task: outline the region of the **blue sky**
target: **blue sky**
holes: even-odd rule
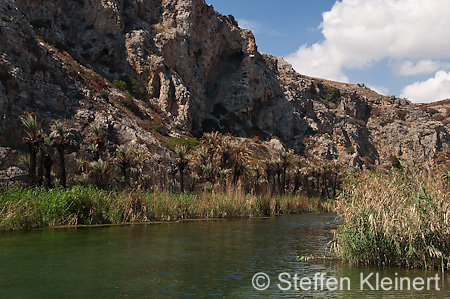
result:
[[[294,52],[305,43],[311,44],[321,39],[322,35],[319,28],[318,28],[322,21],[322,12],[331,9],[335,1],[333,0],[302,0],[294,1],[240,0],[206,0],[207,4],[212,4],[216,11],[225,15],[232,14],[238,21],[241,27],[251,29],[256,37],[259,51],[271,54],[277,56],[284,56]]]
[[[255,36],[259,51],[284,57],[299,73],[343,82],[356,83],[361,82],[383,94],[392,94],[409,99],[414,102],[428,102],[450,98],[450,5],[450,1],[444,0],[287,0],[280,1],[254,0],[206,0],[207,4],[212,4],[217,12],[227,15],[231,14],[238,20],[240,27],[251,29]]]

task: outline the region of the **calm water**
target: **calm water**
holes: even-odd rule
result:
[[[446,275],[439,274],[438,292],[432,282],[430,291],[370,291],[367,284],[360,290],[361,272],[364,278],[372,272],[378,272],[380,277],[391,277],[393,282],[396,277],[423,278],[432,277],[438,272],[412,271],[397,269],[387,270],[351,267],[334,262],[299,262],[297,256],[320,251],[332,237],[331,230],[337,226],[334,214],[321,214],[274,217],[269,219],[245,219],[221,221],[199,221],[183,223],[73,229],[62,229],[0,234],[0,298],[164,298],[205,297],[212,296],[233,298],[270,297],[275,298],[310,297],[397,298],[450,297],[450,282]],[[290,279],[292,286],[289,291],[281,291],[277,285],[286,288],[289,284],[278,280],[278,275],[284,272],[313,281],[315,273],[323,273],[326,278],[334,277],[338,280],[347,277],[350,282],[350,290],[345,282],[341,291],[321,290],[312,283],[308,286],[314,290],[303,291],[298,283],[299,290],[294,289],[295,281]],[[265,272],[271,279],[271,285],[264,291],[256,291],[252,285],[252,276],[259,272]],[[375,286],[375,273],[370,283]]]

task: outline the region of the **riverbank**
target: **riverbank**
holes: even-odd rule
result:
[[[399,171],[393,171],[387,174],[375,172],[366,172],[346,183],[343,192],[336,202],[336,210],[343,219],[343,223],[337,230],[336,235],[335,252],[344,260],[357,264],[383,266],[400,266],[410,268],[421,268],[450,269],[450,172],[441,170],[429,170],[418,167],[409,167]]]
[[[139,222],[172,221],[187,219],[233,218],[267,216],[274,214],[288,214],[327,210],[330,204],[319,199],[300,196],[278,196],[272,197],[247,194],[237,189],[230,188],[223,192],[205,192],[198,194],[135,190],[115,191],[107,191],[91,186],[75,186],[67,189],[59,188],[52,189],[38,188],[18,188],[0,191],[0,230],[18,230],[23,229],[73,225],[88,225]]]

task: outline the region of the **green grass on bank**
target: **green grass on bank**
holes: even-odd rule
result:
[[[209,192],[201,194],[196,194],[161,192],[154,192],[137,190],[129,191],[107,191],[91,186],[75,186],[67,189],[58,188],[47,190],[43,188],[18,188],[0,191],[0,230],[16,230],[28,228],[39,228],[51,226],[107,224],[134,222],[163,221],[173,221],[186,219],[248,217],[256,217],[279,213],[279,214],[298,213],[310,211],[320,211],[329,204],[318,199],[307,198],[300,196],[285,196],[271,198],[246,194],[237,190],[230,190],[220,193]]]
[[[338,228],[336,235],[336,252],[345,260],[358,264],[385,266],[401,266],[411,268],[450,268],[450,202],[449,173],[441,171],[431,171],[417,167],[411,167],[403,170],[386,174],[367,172],[348,183],[336,204],[336,209],[345,222]]]

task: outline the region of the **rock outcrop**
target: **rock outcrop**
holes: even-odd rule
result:
[[[288,147],[312,160],[336,160],[353,167],[361,168],[389,164],[392,155],[402,160],[431,164],[438,155],[446,152],[450,141],[447,115],[437,118],[426,108],[392,96],[381,96],[361,84],[345,84],[299,75],[284,59],[258,52],[254,36],[249,30],[239,28],[233,19],[218,13],[202,0],[99,0],[55,1],[5,0],[0,2],[0,39],[7,42],[0,43],[0,147],[24,151],[20,137],[22,133],[18,117],[26,111],[35,111],[45,125],[56,119],[66,118],[70,125],[71,151],[86,152],[92,137],[90,125],[97,122],[104,129],[110,150],[117,144],[133,144],[149,148],[155,160],[169,161],[173,155],[164,137],[199,136],[205,131],[220,130],[242,137],[257,137],[266,141],[276,136]]]

